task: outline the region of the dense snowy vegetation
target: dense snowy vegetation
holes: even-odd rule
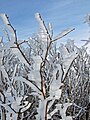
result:
[[[53,37],[53,29],[51,25],[46,26],[44,22],[39,13],[36,13],[35,16],[39,24],[40,29],[39,29],[38,33],[26,40],[20,40],[17,38],[16,31],[11,24],[6,14],[0,14],[1,17],[6,27],[3,31],[5,36],[7,37],[6,39],[0,38],[0,119],[3,120],[89,120],[90,104],[90,57],[87,52],[87,48],[84,44],[80,49],[75,45],[73,40],[68,40],[66,44],[61,44],[58,48],[56,42],[60,39],[68,34],[74,30],[70,28],[65,30],[55,37]],[[88,24],[89,17],[88,15],[87,20]]]

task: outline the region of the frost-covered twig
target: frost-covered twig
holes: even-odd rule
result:
[[[63,31],[52,40],[52,42],[54,42],[62,38],[67,35],[71,32],[75,30],[75,28],[71,29],[67,29]]]

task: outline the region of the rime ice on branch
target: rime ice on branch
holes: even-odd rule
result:
[[[47,27],[44,21],[39,13],[36,13],[35,16],[39,24],[40,29],[37,34],[31,37],[27,40],[21,40],[21,41],[17,39],[16,31],[12,26],[6,14],[2,14],[0,15],[6,27],[10,32],[11,36],[7,34],[8,40],[9,40],[6,45],[1,38],[0,47],[0,84],[4,87],[0,87],[0,111],[1,119],[4,120],[14,119],[17,120],[21,120],[25,119],[30,120],[30,119],[37,120],[48,120],[52,119],[59,120],[57,119],[67,120],[71,120],[74,118],[78,118],[79,115],[81,115],[82,111],[86,112],[85,109],[86,107],[81,105],[85,103],[86,106],[88,104],[88,100],[89,76],[90,78],[89,71],[89,67],[88,67],[90,60],[90,58],[84,48],[80,49],[73,44],[75,43],[71,40],[68,41],[66,45],[62,44],[61,44],[58,49],[55,42],[68,34],[74,30],[70,28],[63,31],[55,37],[53,37],[53,30],[51,24]],[[83,96],[82,92],[85,92],[87,95],[87,99],[84,95],[85,101],[80,102],[79,99],[77,102],[76,98],[78,96],[79,98],[79,92],[82,100]],[[74,112],[70,113],[70,109],[74,108]],[[70,114],[70,116],[66,115],[67,109]],[[83,79],[83,74],[86,76],[85,81]],[[77,106],[78,111],[78,115],[75,110]],[[27,48],[23,45],[27,44]]]

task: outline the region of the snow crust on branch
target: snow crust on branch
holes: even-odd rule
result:
[[[36,118],[36,120],[43,120],[54,119],[55,115],[58,114],[55,119],[57,119],[60,114],[62,119],[63,120],[72,120],[72,116],[67,116],[66,113],[67,109],[72,106],[77,107],[80,109],[78,113],[79,114],[74,113],[74,118],[81,114],[82,110],[84,110],[84,113],[86,108],[81,107],[83,106],[78,105],[77,101],[74,97],[79,97],[78,92],[76,95],[75,91],[79,92],[81,96],[82,92],[84,91],[87,93],[87,97],[88,95],[88,89],[89,85],[88,81],[90,66],[89,64],[90,60],[90,56],[87,54],[85,46],[84,46],[80,49],[74,45],[74,41],[71,40],[67,41],[67,45],[61,44],[58,49],[55,42],[68,34],[74,30],[74,28],[70,28],[63,31],[59,34],[53,39],[51,33],[50,35],[50,31],[52,31],[52,27],[49,23],[49,28],[45,25],[44,21],[39,13],[36,13],[35,16],[38,22],[40,27],[40,31],[33,37],[28,40],[21,41],[17,40],[16,32],[15,30],[10,23],[8,18],[6,14],[0,14],[0,15],[4,22],[6,26],[14,38],[12,40],[12,37],[6,45],[1,38],[0,43],[0,77],[1,81],[0,82],[3,86],[2,89],[0,86],[0,110],[1,112],[6,111],[6,116],[7,120],[9,119],[13,119],[16,114],[16,119],[32,119]],[[27,48],[24,48],[23,43],[27,43]],[[82,97],[84,96],[86,100],[86,96],[82,95]],[[87,101],[90,101],[88,97]],[[9,114],[12,113],[12,115]]]
[[[0,14],[0,16],[2,19],[4,23],[10,32],[11,32],[12,36],[11,40],[14,41],[16,40],[16,31],[15,30],[10,23],[7,15],[5,14]]]

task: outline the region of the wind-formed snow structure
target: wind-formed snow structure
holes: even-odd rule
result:
[[[1,120],[10,120],[8,119],[22,120],[26,119],[27,120],[51,120],[56,119],[56,120],[60,119],[65,120],[71,120],[77,116],[79,116],[78,115],[82,109],[76,114],[75,112],[73,116],[67,116],[67,114],[66,113],[70,106],[76,106],[81,109],[81,106],[77,105],[77,102],[72,99],[73,98],[75,97],[74,93],[74,89],[75,85],[78,89],[81,83],[77,78],[75,84],[74,81],[75,77],[79,77],[85,71],[78,73],[83,70],[82,69],[83,64],[87,67],[89,63],[89,57],[84,50],[85,49],[81,50],[75,46],[73,41],[69,40],[66,45],[62,44],[57,48],[56,43],[57,41],[65,36],[74,30],[70,28],[65,30],[59,34],[55,37],[53,37],[53,30],[51,24],[49,23],[48,27],[46,26],[44,21],[39,13],[36,13],[35,16],[39,24],[40,29],[37,34],[33,36],[26,40],[18,40],[17,38],[16,31],[11,24],[6,14],[0,14],[1,18],[2,18],[4,23],[6,26],[6,31],[8,39],[8,41],[6,44],[1,36],[0,40],[0,83],[1,87],[0,88],[0,110]],[[83,57],[88,60],[85,64],[78,59],[83,60]],[[69,93],[73,97],[71,98],[70,99]],[[27,48],[23,46],[25,46],[26,44]],[[82,50],[84,52],[81,54]],[[81,79],[83,83],[83,78]],[[70,93],[68,91],[71,89]],[[72,75],[74,75],[73,79]],[[79,69],[79,71],[76,70]],[[8,34],[11,33],[10,35]],[[88,78],[87,81],[88,83]]]

